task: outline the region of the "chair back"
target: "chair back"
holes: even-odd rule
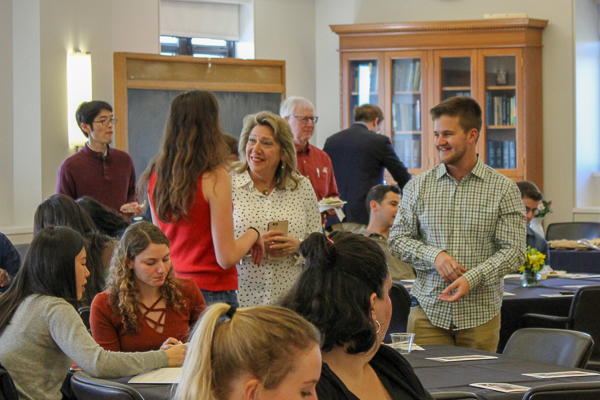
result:
[[[352,222],[344,222],[342,223],[338,223],[331,226],[331,230],[334,231],[346,231],[354,233],[359,233],[361,229],[366,228],[366,225],[361,224]]]
[[[597,321],[600,314],[600,285],[595,286],[590,286],[579,288],[573,299],[569,315],[571,319],[568,328],[589,334],[596,343],[600,343],[600,322]],[[600,344],[592,351],[591,360],[600,361]]]
[[[546,229],[546,240],[559,240],[564,239],[571,240],[600,238],[600,222],[566,222],[564,223],[550,223]]]
[[[436,393],[430,393],[433,399],[438,400],[459,400],[478,399],[478,397],[475,393],[469,392],[438,392]]]
[[[90,313],[91,307],[89,306],[83,306],[79,308],[78,307],[78,312],[87,329],[90,329]]]
[[[564,366],[570,368],[585,368],[594,346],[594,342],[589,334],[571,330],[538,328],[525,328],[518,330],[511,335],[503,351],[503,354],[518,358]]]
[[[408,314],[410,313],[411,297],[407,289],[402,285],[398,283],[393,283],[392,287],[389,294],[392,304],[392,314],[388,330],[384,339],[384,343],[391,343],[391,333],[402,333],[407,331]]]
[[[18,244],[14,245],[15,248],[19,254],[21,259],[21,261],[22,263],[28,250],[30,246],[30,244],[28,243],[26,244]]]
[[[0,399],[5,400],[19,400],[18,394],[12,378],[9,373],[0,362]]]
[[[74,393],[78,399],[95,400],[144,400],[140,393],[133,388],[129,386],[115,382],[94,378],[81,371],[77,371],[71,378],[71,386]]]
[[[563,383],[543,385],[532,388],[524,394],[523,400],[562,400],[566,399],[571,400],[595,400],[600,399],[600,382],[587,382],[583,383]]]

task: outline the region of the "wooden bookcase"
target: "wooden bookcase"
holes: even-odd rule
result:
[[[376,104],[383,110],[385,117],[382,133],[389,136],[399,157],[414,175],[436,166],[439,161],[433,142],[433,125],[428,111],[441,101],[454,96],[467,95],[477,100],[483,111],[483,125],[478,143],[478,152],[485,162],[515,181],[526,179],[535,182],[543,191],[542,112],[542,32],[549,21],[534,19],[491,19],[487,20],[338,25],[329,26],[340,37],[341,80],[341,126],[343,130],[352,124],[352,109],[359,104],[369,103]]]

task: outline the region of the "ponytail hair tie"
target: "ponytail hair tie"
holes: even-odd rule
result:
[[[336,244],[328,237],[327,236],[327,240],[333,245]]]
[[[237,308],[236,307],[232,305],[229,309],[225,315],[231,320],[236,311]]]

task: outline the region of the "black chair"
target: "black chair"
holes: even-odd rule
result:
[[[30,246],[30,244],[28,243],[26,244],[18,244],[14,245],[21,258],[21,261],[22,263],[28,250]]]
[[[391,333],[402,333],[407,331],[407,326],[408,316],[410,312],[411,297],[407,289],[402,285],[398,283],[393,283],[392,287],[389,294],[392,304],[392,314],[389,326],[384,342],[387,343],[391,343]]]
[[[439,392],[435,393],[430,393],[434,400],[459,400],[478,399],[478,397],[475,393],[467,392]]]
[[[91,307],[89,306],[83,306],[78,308],[78,312],[87,329],[90,329],[90,313]]]
[[[71,378],[71,387],[78,400],[144,400],[140,393],[133,388],[129,386],[114,382],[90,377],[89,375],[81,371],[77,371]]]
[[[600,222],[566,222],[564,223],[550,223],[546,229],[546,240],[559,240],[564,239],[571,240],[600,238]]]
[[[513,357],[535,361],[544,362],[567,367],[585,368],[592,351],[594,342],[589,334],[570,330],[537,328],[526,328],[518,330],[512,334],[503,351],[503,354]]]
[[[7,400],[19,400],[18,394],[12,378],[9,373],[0,362],[0,399]]]
[[[524,394],[523,400],[562,400],[566,399],[571,400],[596,400],[600,399],[600,382],[587,382],[583,383],[561,383],[544,385],[532,388]]]
[[[600,343],[600,324],[598,321],[598,315],[600,315],[600,286],[589,286],[581,288],[576,292],[572,302],[568,317],[564,317],[539,314],[525,314],[522,321],[528,326],[534,326],[536,320],[555,323],[557,327],[564,328],[589,334],[596,343]],[[592,351],[591,355],[586,368],[600,371],[600,346],[595,346]]]

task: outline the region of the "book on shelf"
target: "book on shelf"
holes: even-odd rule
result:
[[[406,168],[412,169],[416,168],[420,168],[421,164],[421,139],[416,139],[411,136],[407,138],[403,138],[402,135],[395,135],[394,140],[393,146],[396,153],[401,161],[402,161]]]
[[[486,162],[490,167],[500,169],[516,169],[516,141],[504,141],[488,140],[486,143]]]
[[[489,90],[486,94],[486,122],[488,126],[516,126],[516,97],[514,94],[510,94],[495,95]]]
[[[421,131],[421,103],[419,98],[413,103],[392,103],[392,111],[393,127],[394,131],[403,131],[407,132],[412,131]]]
[[[421,60],[405,59],[399,59],[394,62],[393,75],[394,79],[393,86],[395,92],[417,92],[421,90],[422,79],[421,78]]]

